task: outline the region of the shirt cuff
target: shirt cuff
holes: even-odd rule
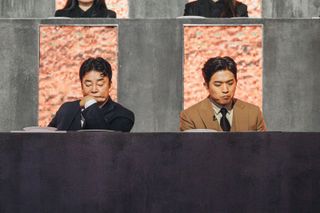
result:
[[[85,108],[85,109],[96,103],[97,103],[97,101],[93,99],[91,99],[87,101],[84,106]]]

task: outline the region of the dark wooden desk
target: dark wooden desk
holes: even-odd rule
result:
[[[27,212],[34,213],[55,212],[59,213],[66,212],[113,212],[154,213],[163,212],[167,213],[256,212],[320,212],[320,133],[214,133],[139,133],[129,134],[94,132],[85,132],[81,133],[47,134],[0,133],[0,212]]]

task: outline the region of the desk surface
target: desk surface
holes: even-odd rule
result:
[[[83,133],[45,134],[0,133],[0,212],[135,212],[139,213],[168,212],[272,212],[320,212],[320,133],[279,133],[275,132],[257,133],[128,133],[81,132]]]

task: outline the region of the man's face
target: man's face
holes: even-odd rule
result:
[[[92,96],[98,103],[99,104],[103,103],[109,98],[109,94],[111,87],[111,83],[108,77],[103,75],[101,72],[94,71],[90,71],[85,74],[83,78],[81,83],[82,87],[83,96]]]
[[[210,80],[209,85],[205,84],[211,98],[217,103],[223,106],[226,106],[232,103],[232,100],[234,96],[236,89],[237,82],[233,74],[233,73],[228,70],[222,70],[224,71],[219,71],[213,74]]]

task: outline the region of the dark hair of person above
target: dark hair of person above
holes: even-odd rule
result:
[[[83,96],[80,100],[63,103],[48,126],[57,128],[59,130],[65,130],[72,131],[84,129],[98,129],[128,132],[131,130],[134,124],[135,117],[133,112],[112,100],[109,94],[112,82],[112,72],[111,65],[104,59],[100,57],[95,58],[89,58],[83,62],[80,68],[79,75]]]
[[[201,16],[209,18],[221,18],[242,17],[248,17],[247,5],[235,0],[198,0],[196,1],[190,2],[185,5],[184,16]]]
[[[113,11],[108,9],[105,0],[93,0],[90,2],[82,2],[82,0],[67,0],[67,1],[63,9],[55,11],[55,17],[60,17],[81,18],[116,18],[116,12]]]

